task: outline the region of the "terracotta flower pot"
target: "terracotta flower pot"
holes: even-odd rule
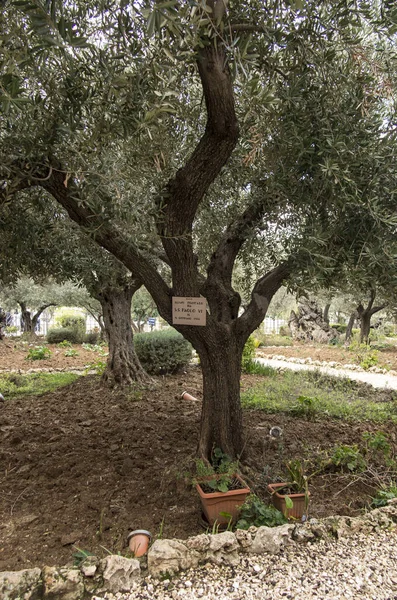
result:
[[[187,392],[185,391],[181,394],[181,398],[185,400],[192,401],[197,401],[199,400]]]
[[[236,474],[233,476],[241,483],[241,488],[228,491],[229,492],[219,492],[217,491],[208,493],[204,492],[200,484],[196,483],[196,489],[200,497],[202,508],[205,516],[210,526],[213,526],[215,523],[219,525],[227,525],[230,520],[229,514],[233,523],[237,520],[240,508],[244,503],[246,498],[250,493],[250,489],[240,476]],[[205,485],[205,479],[201,482]],[[226,513],[224,516],[219,513]]]
[[[147,552],[150,541],[152,536],[150,532],[146,530],[135,530],[129,534],[127,539],[129,548],[136,558],[143,556]]]
[[[287,519],[302,519],[303,516],[307,514],[310,492],[304,493],[281,494],[282,488],[287,488],[289,483],[275,483],[268,485],[268,490],[270,491],[273,504]],[[285,499],[287,495],[293,503],[292,508],[287,508]]]

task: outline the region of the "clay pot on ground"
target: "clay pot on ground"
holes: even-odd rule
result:
[[[268,485],[268,489],[271,494],[271,498],[274,506],[288,519],[297,519],[302,520],[303,515],[307,517],[310,492],[288,493],[288,483],[274,483]],[[285,498],[289,498],[292,503],[292,507],[287,507],[288,502]]]
[[[239,512],[247,497],[250,493],[250,489],[237,473],[232,477],[238,481],[241,487],[224,492],[215,491],[207,493],[202,489],[201,485],[205,485],[205,478],[196,484],[196,489],[200,497],[203,512],[207,521],[210,526],[217,525],[228,525],[230,521],[233,523],[238,519]],[[212,479],[209,476],[207,480]]]
[[[144,555],[148,550],[149,544],[152,536],[150,532],[146,530],[135,530],[129,534],[127,539],[129,548],[133,553],[135,558],[138,558]]]

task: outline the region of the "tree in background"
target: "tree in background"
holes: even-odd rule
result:
[[[103,316],[109,351],[106,368],[102,380],[109,385],[130,385],[135,382],[145,382],[148,378],[134,350],[131,316],[131,298],[141,285],[119,262],[97,245],[65,216],[62,210],[40,192],[25,198],[21,197],[14,205],[3,210],[0,222],[0,278],[8,281],[8,300],[4,299],[6,305],[18,303],[23,311],[23,319],[25,327],[30,315],[26,308],[40,307],[32,319],[32,328],[36,324],[41,312],[50,305],[81,305],[92,308],[94,298]],[[59,282],[66,282],[61,285],[54,282],[46,287],[34,283],[33,279],[19,275],[30,274],[38,280],[50,274]]]
[[[349,3],[319,2],[236,2],[229,5],[221,0],[180,4],[147,2],[144,8],[110,2],[103,8],[89,2],[61,3],[54,0],[48,4],[6,4],[3,16],[5,53],[2,103],[4,118],[0,124],[2,196],[5,203],[22,190],[40,186],[63,206],[71,218],[142,281],[155,301],[160,315],[171,324],[173,296],[205,296],[209,308],[206,327],[175,326],[198,351],[202,368],[204,393],[198,453],[208,457],[215,445],[234,457],[243,451],[240,381],[242,350],[250,334],[263,321],[272,298],[286,278],[327,282],[349,255],[350,215],[368,213],[372,219],[385,219],[380,201],[391,188],[386,177],[395,163],[390,134],[393,129],[391,92],[394,82],[387,72],[395,57],[384,27],[392,13],[386,8],[380,16],[363,4],[352,10]],[[253,281],[247,305],[240,311],[241,299],[231,282],[237,260],[253,271]],[[158,268],[159,246],[171,271],[171,285]],[[357,245],[366,235],[364,229],[357,238]]]
[[[137,332],[143,331],[143,325],[147,322],[148,318],[152,317],[154,318],[158,316],[157,308],[153,299],[150,295],[145,288],[142,287],[134,294],[132,302],[132,314],[133,318],[137,323],[136,328]]]
[[[22,277],[7,286],[3,284],[0,289],[0,302],[6,309],[11,310],[18,308],[21,312],[21,328],[23,333],[31,336],[34,335],[40,318],[43,312],[50,307],[54,307],[60,305],[68,304],[70,296],[72,290],[70,285],[60,285],[50,279],[39,284],[29,277]]]

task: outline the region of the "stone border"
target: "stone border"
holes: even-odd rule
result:
[[[278,554],[285,546],[332,537],[339,539],[358,532],[370,533],[386,529],[395,529],[397,524],[397,498],[387,506],[374,510],[359,517],[335,516],[321,520],[311,519],[306,523],[286,524],[275,528],[263,527],[213,534],[201,534],[185,540],[155,540],[147,555],[139,561],[112,554],[104,559],[88,556],[79,567],[47,567],[0,573],[0,597],[4,600],[85,600],[97,594],[109,592],[114,594],[129,592],[135,581],[148,574],[153,577],[170,577],[182,570],[197,567],[201,564],[229,565],[236,566],[243,554]]]
[[[291,363],[329,368],[346,370],[367,373],[383,374],[393,376],[397,376],[397,371],[374,366],[367,369],[365,369],[358,365],[354,364],[345,364],[334,361],[325,361],[315,360],[309,357],[305,358],[293,357],[287,357],[283,355],[275,354],[267,354],[259,350],[256,354],[257,357],[270,360],[276,360]]]

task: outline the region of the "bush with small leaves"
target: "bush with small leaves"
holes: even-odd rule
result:
[[[97,344],[99,339],[99,333],[97,332],[89,332],[84,335],[84,343],[91,344]]]
[[[172,373],[185,366],[190,362],[192,354],[192,348],[189,342],[183,338],[183,336],[174,329],[170,328],[163,331],[136,334],[134,337],[136,353],[143,367],[147,373],[154,374]]]
[[[54,344],[58,344],[62,342],[67,341],[73,344],[77,344],[83,342],[83,336],[80,330],[70,327],[64,327],[60,328],[53,328],[48,331],[47,335],[47,339],[48,343]]]
[[[64,341],[58,343],[57,346],[61,348],[68,348],[72,347],[72,345],[69,341],[65,340],[62,340]]]

